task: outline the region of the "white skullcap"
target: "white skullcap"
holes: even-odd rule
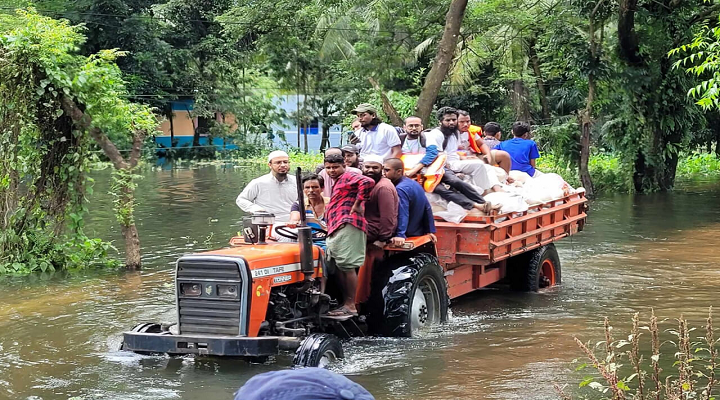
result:
[[[278,150],[271,152],[268,156],[268,162],[270,163],[274,158],[281,157],[289,157],[287,153],[285,151],[279,150]]]
[[[363,158],[363,162],[366,163],[371,162],[378,163],[382,165],[384,161],[382,157],[378,155],[370,154],[369,155],[365,155]]]

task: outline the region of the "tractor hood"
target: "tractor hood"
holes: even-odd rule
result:
[[[191,256],[214,256],[238,258],[243,259],[250,269],[253,278],[300,270],[300,246],[296,243],[270,243],[265,245],[240,245],[227,248],[194,254]],[[317,246],[313,246],[313,260],[317,261],[320,256],[320,251]]]

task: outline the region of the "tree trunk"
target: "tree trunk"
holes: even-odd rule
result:
[[[535,46],[536,44],[535,40],[530,40],[528,51],[530,60],[536,80],[541,107],[543,123],[546,124],[550,123],[551,117],[545,85],[540,66],[540,63]]]
[[[330,147],[330,143],[329,136],[330,126],[327,124],[323,122],[322,129],[322,134],[321,143],[319,151],[323,153],[326,148]]]
[[[132,172],[138,164],[142,149],[142,144],[145,138],[145,133],[140,131],[133,132],[133,143],[127,159],[123,158],[114,143],[98,128],[91,128],[92,118],[83,112],[71,98],[63,95],[62,102],[63,110],[81,130],[89,130],[88,132],[111,161],[116,169],[124,171],[129,180],[122,187],[119,194],[120,203],[117,207],[116,212],[121,209],[129,210],[128,214],[122,215],[121,231],[125,239],[126,259],[126,269],[139,269],[141,265],[141,250],[138,232],[133,220],[134,187],[132,183]]]
[[[580,150],[579,175],[581,183],[586,190],[587,197],[594,198],[594,188],[589,171],[590,145],[591,131],[593,123],[592,114],[592,107],[590,101],[588,100],[587,108],[580,112],[581,127]]]
[[[382,89],[377,81],[373,77],[368,77],[369,82],[371,83],[375,90],[379,92],[381,98],[382,104],[382,108],[385,113],[388,117],[391,123],[396,126],[403,126],[404,124],[403,120]]]
[[[634,19],[637,6],[638,0],[619,0],[619,15],[617,31],[619,44],[619,52],[620,58],[624,60],[627,64],[636,66],[643,63],[643,59],[639,52],[639,40],[634,25],[635,21]]]
[[[174,137],[175,139],[174,130],[174,114],[172,106],[172,102],[171,104],[170,102],[169,109],[166,114],[166,116],[169,120],[170,136],[171,139],[170,148],[174,147]]]
[[[533,119],[527,99],[527,90],[521,78],[513,81],[510,89],[511,93],[511,100],[515,113],[516,120],[520,121],[533,122]]]
[[[125,252],[126,260],[125,265],[127,269],[132,270],[140,269],[142,265],[141,258],[141,250],[139,236],[135,223],[132,220],[130,223],[121,223],[121,231],[125,241]],[[134,191],[129,187],[122,187],[121,202],[126,204],[120,204],[119,207],[128,206],[134,202]]]
[[[436,99],[453,59],[461,26],[468,0],[452,0],[446,18],[444,31],[439,45],[438,50],[430,71],[426,77],[424,85],[420,94],[416,108],[416,115],[424,121],[427,121],[432,111]]]

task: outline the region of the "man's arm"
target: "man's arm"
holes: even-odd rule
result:
[[[398,146],[393,146],[391,149],[391,158],[400,158],[402,155],[402,150],[400,145],[396,145]]]
[[[537,149],[537,145],[533,140],[533,144],[530,151],[529,157],[530,161],[530,164],[534,169],[536,164],[536,159],[540,157],[538,147]]]
[[[358,189],[357,192],[357,198],[351,210],[351,213],[356,213],[360,215],[364,215],[364,210],[362,204],[369,199],[370,194],[375,184],[374,180],[370,178],[363,175],[351,174],[351,175],[354,180],[354,185],[356,185]]]
[[[432,207],[426,197],[425,205],[425,209],[424,216],[425,220],[423,225],[427,228],[427,233],[436,233],[436,228],[434,223],[434,219],[432,209]]]
[[[398,198],[398,205],[397,226],[394,235],[397,238],[406,238],[406,232],[409,220],[409,214],[410,198],[405,190],[399,189],[401,190],[397,190]]]
[[[439,152],[436,145],[428,145],[426,149],[425,155],[418,164],[407,172],[406,171],[406,176],[411,177],[417,173],[424,167],[432,164],[437,158]]]
[[[377,192],[378,204],[378,208],[380,215],[380,225],[377,235],[380,241],[386,241],[392,238],[397,226],[398,218],[398,199],[395,188],[383,188]]]
[[[262,207],[254,203],[259,193],[259,187],[256,181],[251,181],[243,190],[236,199],[237,206],[247,213],[252,213],[265,210]]]

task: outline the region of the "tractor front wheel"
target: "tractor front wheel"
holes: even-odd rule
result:
[[[311,335],[304,339],[296,351],[294,358],[292,363],[294,367],[316,367],[325,368],[330,364],[344,357],[343,350],[339,339],[335,335],[327,334],[317,333]]]

